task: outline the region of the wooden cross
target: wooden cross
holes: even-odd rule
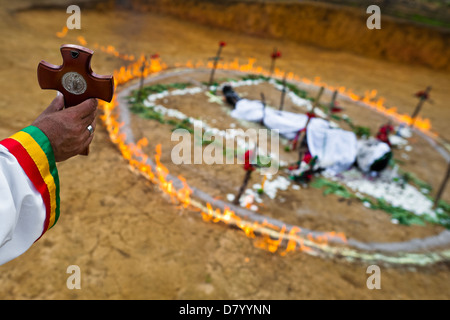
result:
[[[56,90],[63,94],[64,98],[65,107],[71,107],[77,105],[86,100],[92,98],[98,98],[105,101],[110,102],[112,99],[114,91],[114,81],[113,76],[98,75],[93,72],[90,64],[92,56],[94,52],[87,48],[80,46],[67,44],[60,47],[63,63],[60,67],[41,60],[38,66],[37,75],[39,84],[42,89],[51,89]]]

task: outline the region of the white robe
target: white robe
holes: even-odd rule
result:
[[[43,200],[40,194],[35,188],[16,159],[4,146],[0,145],[0,265],[1,265],[19,256],[29,249],[32,245],[42,234],[46,217],[46,208]]]

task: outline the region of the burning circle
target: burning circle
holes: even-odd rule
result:
[[[220,222],[243,230],[248,237],[261,239],[261,247],[273,253],[278,251],[282,247],[286,249],[279,254],[284,255],[292,251],[300,251],[314,256],[327,257],[339,257],[351,262],[377,263],[381,262],[390,265],[414,265],[425,266],[448,261],[450,257],[450,250],[441,247],[450,244],[450,232],[446,230],[437,235],[427,237],[418,242],[417,239],[400,242],[364,242],[353,239],[347,239],[344,235],[333,231],[329,232],[311,230],[288,224],[253,212],[246,209],[215,198],[206,192],[195,187],[189,186],[184,178],[171,175],[161,162],[161,145],[156,146],[155,161],[143,151],[142,146],[149,142],[145,139],[136,142],[133,136],[127,98],[133,90],[137,90],[139,83],[121,89],[111,103],[102,104],[104,115],[104,123],[109,134],[111,141],[117,145],[123,156],[130,164],[130,168],[152,182],[158,185],[163,192],[170,195],[172,200],[182,204],[184,208],[192,207],[197,209],[201,214],[204,221]],[[144,82],[148,83],[159,81],[174,74],[173,72],[160,73]],[[125,68],[120,71],[127,75],[123,77],[116,73],[115,77],[119,84],[126,84],[130,79]],[[192,67],[184,70],[176,70],[177,75],[192,72]]]
[[[87,85],[85,79],[79,73],[75,72],[67,72],[62,78],[62,84],[65,90],[72,94],[76,95],[80,95],[84,93],[87,89]]]

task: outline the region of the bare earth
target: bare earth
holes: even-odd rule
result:
[[[61,186],[61,216],[58,224],[21,257],[0,267],[0,298],[9,299],[450,299],[448,265],[423,269],[382,267],[382,290],[370,290],[366,288],[367,265],[350,263],[339,260],[315,258],[301,253],[294,253],[283,257],[257,248],[242,232],[217,224],[204,223],[198,213],[177,207],[155,187],[131,172],[99,122],[89,157],[78,157],[58,164]],[[36,77],[36,66],[41,59],[58,65],[61,60],[58,48],[63,43],[76,43],[76,36],[83,35],[89,44],[113,45],[122,53],[159,53],[167,64],[207,58],[214,54],[218,41],[228,41],[224,56],[228,59],[253,57],[268,69],[268,52],[275,46],[283,50],[283,59],[279,59],[279,67],[311,79],[318,75],[326,83],[348,87],[361,94],[375,88],[389,105],[398,107],[400,112],[411,113],[416,103],[413,93],[429,85],[433,85],[433,104],[426,105],[422,114],[431,120],[434,130],[449,138],[448,121],[450,115],[448,107],[450,78],[447,73],[367,59],[344,53],[330,52],[293,43],[249,37],[209,28],[161,16],[123,12],[82,12],[82,30],[69,32],[65,39],[58,39],[54,34],[64,26],[67,17],[65,10],[24,12],[10,16],[4,9],[0,16],[0,37],[5,40],[0,53],[1,60],[0,75],[1,100],[0,137],[6,137],[26,126],[50,103],[56,93],[40,90]],[[323,212],[331,217],[319,223],[319,219],[306,219],[305,223],[318,229],[341,228],[356,238],[371,241],[404,240],[438,233],[439,229],[391,225],[386,214],[378,211],[373,225],[358,217],[357,206],[352,204],[353,225],[339,225],[339,219],[331,219],[332,211],[345,210],[345,204],[330,196]],[[416,168],[420,178],[437,187],[442,177],[426,171],[443,172],[446,163],[434,156],[430,164],[414,146],[415,157],[409,168]],[[97,74],[107,74],[123,65],[124,61],[98,51],[91,62]],[[68,265],[78,265],[82,273],[82,290],[69,290],[66,286]],[[380,118],[373,116],[374,127],[378,126]],[[448,187],[444,199],[450,199]],[[369,214],[362,208],[361,216]],[[151,141],[152,147],[159,141]]]

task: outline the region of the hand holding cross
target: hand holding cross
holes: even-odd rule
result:
[[[82,114],[87,105],[82,103],[87,100],[94,98],[98,98],[108,102],[112,100],[114,89],[114,80],[112,76],[104,76],[93,73],[90,63],[93,53],[90,49],[75,45],[63,45],[60,49],[63,60],[63,64],[59,66],[43,61],[39,63],[37,71],[38,80],[39,84],[42,89],[55,89],[63,95],[64,104],[61,103],[61,108],[66,108],[79,105],[80,110],[75,113]],[[61,109],[57,106],[56,99],[51,106],[35,122],[47,129],[48,132],[57,130],[52,127],[48,128],[48,123],[55,119],[49,119],[48,114]],[[94,121],[86,127],[81,136],[88,131],[92,137],[95,127],[95,119],[91,119]],[[93,137],[86,139],[82,139],[88,141],[87,146],[81,154],[88,155],[89,151],[88,146]],[[51,135],[56,137],[64,134],[68,135],[73,134],[73,129],[66,132],[62,132]],[[65,153],[61,158],[62,161],[76,151],[76,148],[74,152]],[[57,143],[53,141],[55,145],[51,144],[55,149],[57,145],[64,145],[64,141]],[[67,114],[59,115],[56,118],[64,119]],[[80,121],[74,113],[74,122]],[[69,124],[61,123],[62,126],[73,125],[77,123]],[[65,119],[71,119],[69,116]]]

